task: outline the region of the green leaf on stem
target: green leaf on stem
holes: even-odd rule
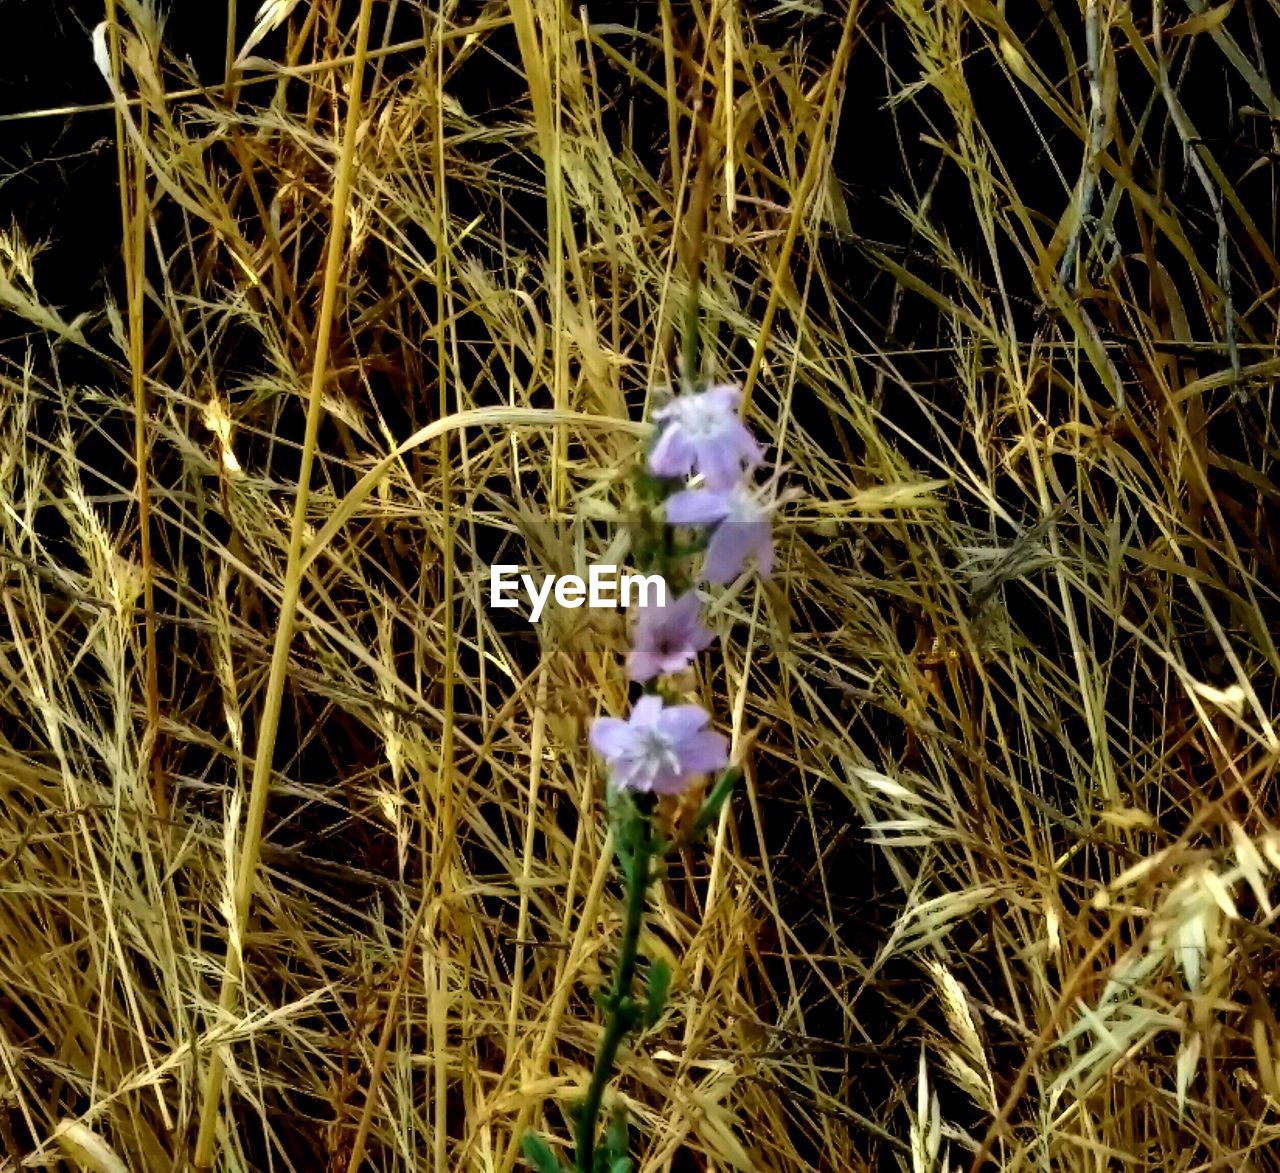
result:
[[[616,1002],[615,1013],[619,1021],[621,1029],[624,1034],[629,1033],[641,1018],[641,1012],[634,999],[629,996],[620,996]]]
[[[631,884],[635,851],[637,843],[639,818],[635,804],[630,794],[623,790],[610,786],[607,793],[607,804],[609,819],[614,831],[615,852],[627,883]]]
[[[686,842],[691,842],[701,837],[717,819],[722,809],[742,775],[741,768],[731,766],[724,771],[705,799],[686,838]]]
[[[537,1133],[527,1132],[522,1138],[521,1145],[526,1159],[537,1173],[564,1173],[564,1169],[546,1142]]]
[[[649,967],[649,973],[645,1019],[645,1025],[650,1028],[656,1024],[666,1004],[669,993],[672,975],[670,966],[661,958],[653,960]]]
[[[627,1152],[629,1139],[626,1112],[622,1105],[614,1107],[609,1127],[606,1133],[603,1150],[608,1169],[612,1170],[619,1159],[628,1159]]]

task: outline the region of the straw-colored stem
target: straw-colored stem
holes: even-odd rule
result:
[[[229,1016],[238,999],[243,964],[241,947],[251,905],[288,663],[302,579],[302,553],[310,479],[321,415],[322,394],[327,374],[327,360],[342,261],[361,101],[362,79],[369,34],[372,0],[362,0],[358,21],[352,85],[334,191],[332,214],[305,429],[280,612],[276,631],[250,789],[247,818],[237,868],[232,915],[235,921],[229,936],[226,964],[218,1004],[219,1021]],[[226,1062],[222,1047],[215,1044],[206,1078],[193,1162],[197,1169],[211,1169],[217,1143],[216,1133]]]
[[[853,34],[861,7],[859,0],[850,0],[841,38],[833,63],[817,124],[810,140],[813,147],[794,198],[786,231],[776,261],[770,295],[763,314],[751,363],[744,381],[741,408],[743,414],[748,410],[756,381],[767,350],[773,321],[789,283],[785,278],[794,246],[801,224],[808,212],[809,199],[820,177],[828,166],[828,146],[825,138],[835,110],[835,96],[840,86],[853,44]]]
[[[443,432],[437,442],[441,489],[443,647],[441,690],[442,725],[439,767],[436,788],[436,833],[434,849],[441,886],[441,903],[447,908],[453,896],[452,857],[456,840],[454,793],[456,646],[455,583],[455,551],[451,433]],[[439,417],[444,420],[449,414],[449,355],[446,337],[446,322],[450,320],[448,291],[451,278],[444,151],[443,82],[443,12],[438,16],[434,51],[429,53],[437,86],[434,163],[435,199],[434,223],[439,257],[436,274],[436,335]],[[433,1050],[433,1167],[436,1173],[445,1173],[447,1129],[447,1062],[448,1054],[445,994],[447,987],[447,945],[440,930],[435,967],[438,985],[431,1003]]]
[[[423,900],[405,937],[405,943],[397,975],[380,1032],[370,1072],[369,1089],[362,1109],[347,1166],[347,1173],[356,1173],[363,1161],[374,1110],[376,1106],[387,1054],[398,1016],[398,1010],[414,955],[414,945],[422,928],[429,905]]]
[[[168,798],[156,751],[160,716],[150,493],[149,489],[147,407],[144,365],[143,294],[145,283],[146,227],[149,214],[146,181],[146,161],[140,152],[135,156],[132,176],[129,167],[129,147],[120,109],[115,112],[128,321],[128,353],[134,416],[135,498],[138,504],[140,555],[144,609],[144,664],[146,723],[143,740],[144,770],[152,778],[152,803],[162,826],[169,816]],[[118,79],[120,70],[120,49],[115,0],[107,0],[105,10],[109,28],[112,68]],[[146,106],[141,107],[140,124],[145,134]]]

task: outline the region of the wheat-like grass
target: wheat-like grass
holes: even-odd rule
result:
[[[488,606],[487,566],[504,560],[566,573],[627,556],[628,478],[651,402],[677,375],[686,304],[697,297],[703,372],[745,383],[752,422],[799,496],[779,522],[777,574],[715,599],[716,656],[697,686],[732,735],[746,778],[705,848],[680,854],[655,889],[644,950],[673,960],[674,997],[658,1025],[620,1055],[614,1093],[629,1109],[639,1170],[1271,1169],[1280,1135],[1280,1029],[1273,1000],[1277,812],[1276,291],[1280,284],[1267,175],[1280,104],[1267,79],[1272,14],[1252,4],[1137,10],[1099,0],[1026,12],[980,0],[627,6],[330,0],[226,9],[224,74],[194,78],[144,0],[105,0],[96,60],[114,88],[108,103],[14,112],[0,128],[114,118],[120,271],[73,307],[43,294],[38,247],[15,222],[0,241],[0,1167],[512,1170],[525,1128],[565,1138],[603,1028],[590,996],[608,971],[622,920],[598,766],[584,749],[588,721],[626,707],[621,616],[551,608],[536,627]]]

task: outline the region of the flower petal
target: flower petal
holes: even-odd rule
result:
[[[702,393],[708,401],[713,403],[726,414],[737,413],[741,400],[741,388],[734,384],[718,384],[708,389]]]
[[[694,737],[709,724],[711,718],[705,709],[695,704],[670,705],[662,711],[658,724],[660,731],[672,740],[676,754],[681,755],[683,743],[687,740]]]
[[[727,516],[731,505],[727,494],[706,489],[691,489],[677,492],[668,498],[665,505],[665,512],[668,523],[675,525],[696,525],[717,522]]]
[[[701,623],[702,600],[695,590],[689,590],[660,612],[661,620],[652,630],[656,637],[664,636],[669,644],[683,644],[695,652],[707,647],[713,639],[712,633]]]
[[[677,478],[687,476],[693,467],[695,459],[695,451],[688,438],[677,422],[667,426],[659,437],[648,457],[648,467],[650,472],[657,476],[667,478]]]
[[[683,745],[680,760],[683,768],[693,774],[702,774],[720,770],[728,764],[728,739],[722,734],[707,730],[699,733]]]
[[[742,481],[742,465],[736,440],[732,435],[718,435],[705,440],[695,446],[697,458],[696,467],[703,476],[709,489],[723,492],[734,488]]]
[[[611,717],[601,717],[593,721],[589,733],[589,742],[593,750],[606,759],[613,760],[623,756],[629,752],[634,743],[634,733],[627,721]]]
[[[663,711],[663,703],[660,697],[650,694],[645,694],[637,700],[634,706],[630,720],[631,726],[637,728],[652,727],[658,724]]]
[[[685,628],[697,623],[701,606],[701,600],[695,590],[689,590],[663,608],[657,610],[663,615],[667,627],[679,626]]]
[[[646,648],[638,646],[632,650],[628,658],[628,675],[631,680],[640,683],[644,683],[663,673],[667,670],[659,658]]]
[[[666,769],[661,769],[654,774],[646,789],[662,795],[672,795],[681,793],[687,788],[692,776],[683,772]]]
[[[768,523],[761,522],[755,541],[754,549],[758,571],[761,577],[766,579],[771,575],[774,563],[774,549],[771,529]]]
[[[751,547],[750,527],[739,523],[725,523],[716,528],[709,541],[703,566],[703,578],[715,585],[723,585],[732,581],[741,570]]]
[[[764,461],[764,450],[757,440],[744,425],[740,425],[737,435],[737,454],[746,466],[753,469]]]
[[[615,788],[635,792],[647,792],[652,789],[652,777],[646,762],[642,760],[628,759],[615,766],[610,779]]]
[[[673,795],[681,793],[686,789],[692,779],[692,775],[679,771],[673,771],[669,769],[664,769],[657,772],[653,777],[649,789],[656,793],[663,795]]]
[[[696,654],[695,650],[686,646],[671,651],[658,658],[660,674],[668,675],[680,672],[689,667],[695,658]]]

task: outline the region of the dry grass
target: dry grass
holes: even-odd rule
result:
[[[590,995],[608,966],[621,915],[587,720],[625,705],[620,618],[551,610],[536,628],[487,606],[487,566],[504,560],[564,573],[626,552],[627,478],[651,391],[672,379],[687,291],[701,279],[705,370],[750,382],[750,414],[801,495],[780,528],[780,572],[717,602],[720,653],[701,685],[743,752],[747,779],[707,849],[685,853],[658,887],[648,946],[679,961],[671,1008],[619,1065],[640,1170],[1280,1168],[1280,1006],[1274,1005],[1277,700],[1276,262],[1266,163],[1246,165],[1196,126],[1195,84],[1217,83],[1238,123],[1267,140],[1280,112],[1261,54],[1270,12],[1203,8],[1138,15],[1102,0],[1007,21],[1003,5],[892,0],[878,7],[657,2],[625,24],[552,3],[373,3],[368,65],[353,83],[357,4],[265,5],[262,36],[212,88],[187,77],[142,0],[115,0],[98,59],[116,81],[122,300],[72,318],[44,299],[20,224],[0,237],[0,892],[0,1168],[59,1161],[94,1170],[190,1168],[203,1103],[219,1169],[511,1170],[524,1127],[563,1137],[601,1029]],[[859,159],[860,103],[901,145],[858,166],[869,200],[850,205],[830,169],[836,124]],[[212,1055],[227,1064],[224,1096],[206,1099]],[[354,84],[364,96],[357,133],[343,137]]]

